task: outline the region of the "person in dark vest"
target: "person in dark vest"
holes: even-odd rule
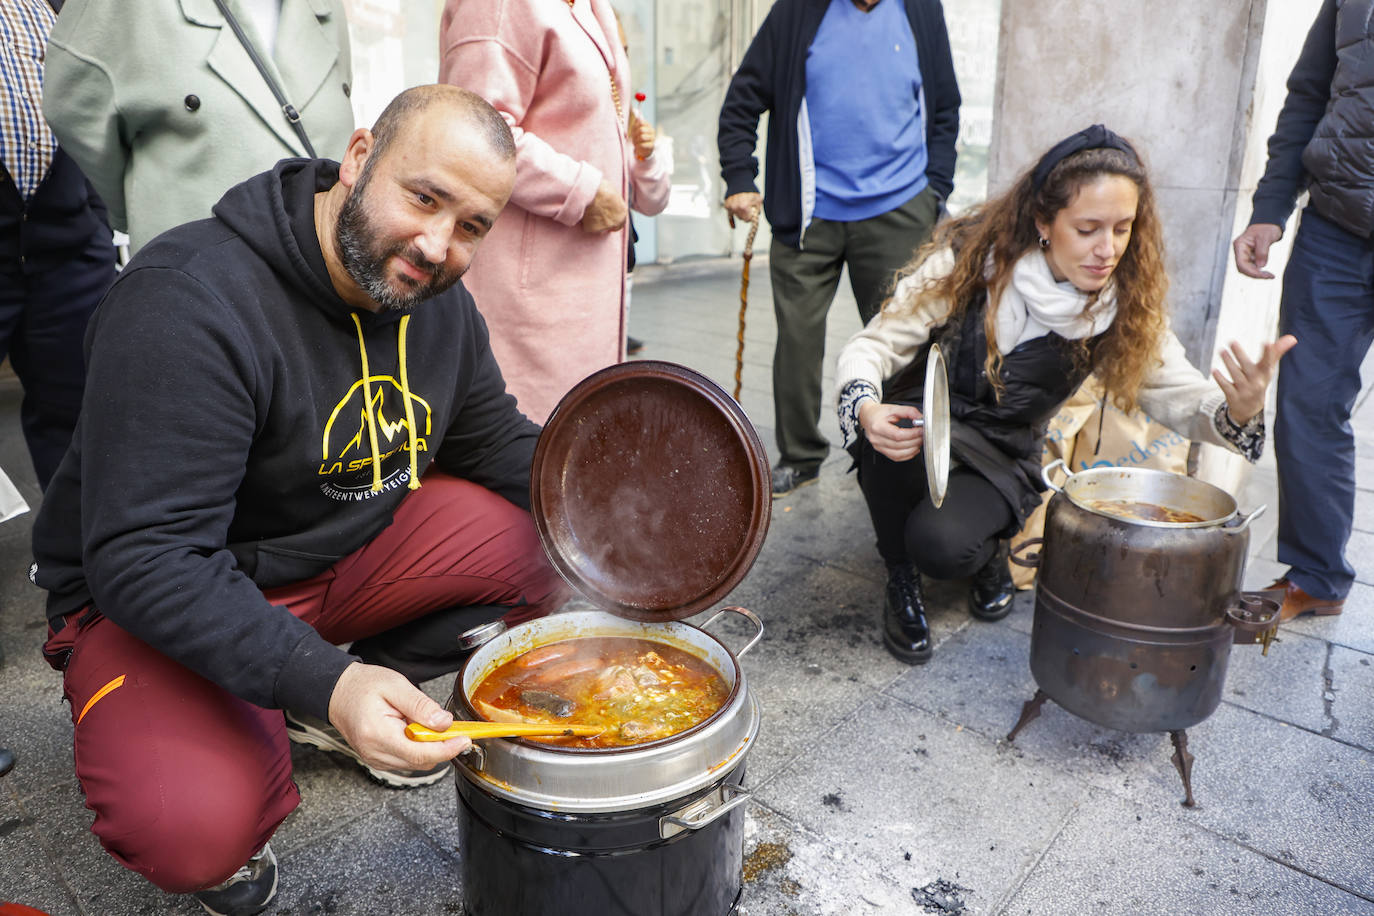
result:
[[[44,47],[56,13],[46,0],[18,0],[0,20],[0,136],[0,360],[7,355],[25,390],[20,422],[40,486],[46,488],[70,442],[80,406],[84,377],[82,339],[89,317],[115,277],[115,250],[103,203],[72,159],[59,147],[41,112]]]
[[[1356,576],[1345,552],[1354,521],[1356,448],[1349,418],[1361,388],[1360,368],[1374,338],[1374,125],[1374,0],[1324,0],[1288,81],[1288,94],[1268,144],[1268,162],[1253,196],[1251,223],[1232,243],[1237,269],[1247,277],[1273,279],[1266,267],[1271,246],[1280,239],[1301,191],[1310,195],[1284,272],[1279,327],[1303,340],[1305,345],[1287,361],[1278,381],[1275,444],[1279,489],[1277,559],[1290,569],[1269,588],[1282,591],[1281,621],[1304,614],[1339,615]]]
[[[772,230],[769,267],[778,332],[773,361],[773,386],[778,461],[771,474],[772,493],[777,498],[816,481],[830,445],[820,429],[826,317],[846,266],[862,322],[876,314],[897,272],[927,238],[953,189],[961,100],[940,0],[777,0],[755,36],[729,86],[719,115],[718,144],[728,218],[751,220],[761,205]],[[758,193],[756,147],[759,118],[769,111],[764,194]]]
[[[1013,593],[1005,543],[1041,501],[1041,446],[1048,422],[1090,373],[1095,373],[1120,409],[1141,408],[1186,437],[1228,447],[1255,462],[1264,447],[1264,393],[1280,357],[1297,342],[1290,336],[1268,345],[1255,362],[1234,342],[1221,355],[1227,371],[1214,370],[1215,384],[1191,365],[1168,323],[1164,245],[1151,182],[1133,145],[1101,125],[1094,125],[1056,144],[1004,194],[941,226],[915,257],[878,315],[845,345],[836,368],[840,421],[888,570],[883,635],[888,651],[908,663],[924,663],[932,653],[921,578],[970,579],[969,605],[974,617],[996,621],[1010,612]],[[918,418],[930,343],[938,342],[949,364],[952,466],[942,507],[929,500],[922,451],[924,429],[899,422]]]

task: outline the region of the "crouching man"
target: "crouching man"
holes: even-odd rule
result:
[[[414,685],[462,664],[456,635],[501,616],[513,621],[545,613],[562,601],[563,591],[540,549],[528,510],[530,461],[539,429],[518,411],[489,348],[484,322],[459,279],[505,204],[515,178],[514,143],[504,120],[479,97],[451,86],[410,89],[392,102],[372,129],[354,132],[341,162],[290,159],[228,191],[207,220],[179,226],[144,247],[121,274],[93,318],[87,337],[88,383],[75,439],[47,492],[34,530],[35,582],[49,592],[47,657],[61,670],[73,720],[76,768],[101,842],[114,857],[169,893],[194,893],[211,914],[257,914],[275,892],[277,867],[266,842],[300,799],[292,778],[290,739],[349,755],[380,780],[399,787],[441,779],[468,742],[413,743],[402,732],[409,721],[445,729],[452,717]]]

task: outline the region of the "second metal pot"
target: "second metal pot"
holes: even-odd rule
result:
[[[1239,594],[1252,521],[1264,508],[1242,517],[1231,495],[1202,481],[1153,470],[1103,468],[1074,473],[1051,499],[1046,513],[1044,543],[1039,568],[1030,664],[1039,687],[1062,707],[1100,725],[1130,731],[1172,731],[1188,728],[1210,715],[1219,704],[1232,642],[1251,642],[1274,624],[1273,613]],[[1120,517],[1093,507],[1098,499],[1148,502],[1191,513],[1204,521],[1192,523],[1149,522]]]

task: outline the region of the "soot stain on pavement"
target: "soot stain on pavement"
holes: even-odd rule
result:
[[[1130,757],[1130,753],[1119,739],[1110,739],[1089,743],[1087,748],[1100,756],[1105,758],[1120,767]]]
[[[36,822],[34,818],[30,817],[21,819],[17,818],[8,820],[0,823],[0,838],[7,836],[22,827],[32,826]]]
[[[940,878],[922,887],[912,889],[911,893],[913,898],[926,913],[946,914],[946,916],[957,916],[966,912],[966,904],[959,894],[972,889],[958,885],[943,878]]]

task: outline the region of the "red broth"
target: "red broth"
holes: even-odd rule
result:
[[[606,730],[592,738],[560,737],[527,739],[569,747],[600,748],[628,746],[666,738],[704,721],[719,709],[729,694],[729,686],[719,672],[699,657],[663,643],[635,637],[583,637],[534,648],[501,665],[479,683],[469,699],[480,716],[493,721],[596,725]]]
[[[1097,511],[1131,520],[1161,522],[1177,524],[1187,524],[1203,522],[1203,517],[1166,506],[1140,501],[1109,499],[1086,500],[1087,505]]]

